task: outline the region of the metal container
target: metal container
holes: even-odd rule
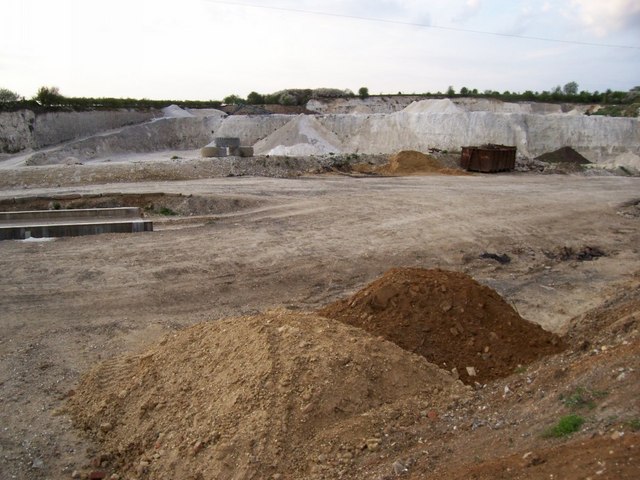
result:
[[[487,144],[489,145],[478,146],[462,147],[461,162],[461,167],[467,170],[488,173],[493,173],[513,170],[515,168],[516,150],[516,146],[510,146]]]

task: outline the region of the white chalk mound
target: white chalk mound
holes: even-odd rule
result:
[[[185,110],[180,107],[176,105],[170,105],[170,106],[163,108],[162,111],[165,118],[183,118],[194,117],[194,115],[186,110]]]
[[[427,113],[462,113],[464,110],[459,107],[449,99],[427,99],[429,100],[415,101],[402,110],[405,113],[418,113],[422,114]]]
[[[634,153],[629,151],[620,154],[603,162],[603,165],[610,168],[623,167],[634,172],[640,172],[640,156]]]
[[[259,155],[272,155],[299,156],[322,155],[332,153],[342,153],[343,145],[337,135],[318,122],[315,117],[306,115],[299,115],[271,134],[254,145],[254,152]]]

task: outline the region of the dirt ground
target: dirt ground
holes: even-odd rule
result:
[[[193,201],[171,206],[181,214],[167,217],[150,208],[154,233],[67,238],[46,242],[0,241],[0,479],[70,478],[110,470],[109,459],[100,457],[100,445],[76,431],[62,408],[83,373],[100,361],[144,350],[172,331],[204,321],[255,314],[278,306],[294,311],[313,311],[352,294],[393,267],[440,268],[464,272],[500,293],[521,316],[573,341],[567,351],[476,391],[471,401],[437,413],[437,419],[423,418],[388,432],[389,451],[353,474],[353,478],[423,478],[428,472],[439,478],[638,478],[638,425],[640,420],[637,329],[640,256],[639,178],[560,175],[502,174],[496,175],[360,178],[332,175],[285,178],[239,177],[129,183],[113,183],[31,188],[17,182],[0,190],[0,199],[108,194],[184,194]],[[569,409],[559,398],[581,389],[594,395],[595,409],[586,411],[587,425],[570,439],[547,439],[540,433]],[[636,321],[635,328],[606,335],[607,320],[580,316],[625,293],[609,307],[632,305],[625,314]],[[593,333],[569,328],[575,318],[598,327]],[[337,467],[321,478],[350,478],[349,471]],[[271,478],[294,478],[281,471]],[[162,197],[151,195],[157,207]],[[606,399],[594,394],[607,391]]]

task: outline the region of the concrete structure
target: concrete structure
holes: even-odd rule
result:
[[[110,208],[26,211],[10,212],[0,212],[0,240],[20,240],[32,237],[36,238],[92,235],[106,233],[132,233],[153,231],[153,223],[149,220],[142,219],[140,209],[132,207],[124,207],[120,208]]]
[[[241,142],[239,137],[216,137],[213,142],[212,142],[201,149],[201,153],[202,157],[225,157],[230,156],[250,157],[254,155],[254,150],[252,146],[241,146]]]

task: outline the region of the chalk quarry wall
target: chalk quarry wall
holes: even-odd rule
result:
[[[157,110],[147,110],[143,111],[122,109],[118,110],[82,112],[50,112],[37,114],[30,110],[22,110],[15,112],[0,112],[0,153],[16,153],[29,148],[36,149],[95,134],[101,132],[148,121],[162,114]]]
[[[105,134],[92,136],[88,138],[65,144],[59,148],[47,151],[38,152],[30,156],[27,165],[43,165],[60,163],[71,158],[82,161],[129,153],[142,153],[166,150],[185,150],[199,148],[207,144],[222,120],[220,117],[188,117],[186,118],[163,118],[142,124],[122,128],[118,131]]]
[[[417,102],[392,113],[360,113],[315,115],[307,118],[288,115],[241,115],[225,116],[222,112],[212,111],[207,114],[155,119],[123,128],[122,123],[144,121],[158,112],[84,112],[80,114],[54,114],[36,115],[28,111],[0,114],[0,144],[4,152],[14,152],[75,138],[55,148],[33,154],[26,164],[35,165],[58,163],[72,157],[80,161],[104,158],[117,154],[198,149],[208,144],[216,137],[239,137],[242,145],[255,145],[257,154],[300,156],[327,154],[319,148],[328,143],[332,153],[388,154],[409,149],[424,151],[434,148],[458,152],[462,146],[490,143],[516,145],[520,156],[535,157],[565,146],[573,147],[592,162],[603,163],[624,155],[640,156],[640,122],[638,118],[619,118],[583,115],[578,112],[563,113],[558,106],[552,107],[509,104],[451,102],[443,99]]]
[[[640,121],[635,118],[619,118],[595,116],[566,115],[511,114],[473,111],[456,113],[413,113],[399,112],[388,115],[327,115],[318,119],[322,125],[337,135],[343,143],[343,152],[380,153],[392,153],[404,149],[426,150],[430,148],[457,151],[463,146],[493,143],[517,146],[519,153],[524,156],[533,157],[569,145],[597,163],[608,155],[625,151],[640,153]]]

